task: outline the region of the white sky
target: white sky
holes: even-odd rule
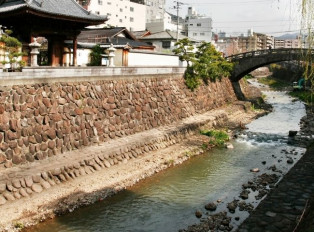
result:
[[[300,5],[303,0],[178,0],[184,4],[180,10],[180,16],[183,17],[187,14],[187,7],[193,6],[199,14],[203,14],[212,18],[213,22],[213,31],[216,33],[224,30],[228,35],[239,35],[242,33],[246,35],[248,29],[253,29],[254,32],[257,32],[269,34],[276,36],[288,33],[296,33],[300,31]],[[166,10],[176,15],[176,10],[171,10],[176,3],[172,0],[166,0]]]

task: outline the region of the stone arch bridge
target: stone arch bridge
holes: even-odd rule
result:
[[[230,76],[232,82],[236,82],[240,80],[244,76],[254,70],[258,68],[269,64],[283,61],[300,60],[304,60],[307,58],[311,58],[313,61],[314,55],[314,49],[298,49],[277,49],[261,50],[248,52],[235,55],[225,58],[228,60],[236,63],[231,78]]]

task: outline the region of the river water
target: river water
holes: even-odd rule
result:
[[[283,92],[263,92],[267,97],[267,101],[274,105],[274,111],[266,116],[260,118],[248,125],[249,129],[239,136],[237,140],[233,141],[234,149],[214,149],[203,155],[191,159],[180,165],[159,173],[124,191],[110,198],[93,205],[79,209],[70,214],[45,222],[35,227],[30,231],[51,232],[93,232],[97,231],[124,232],[128,231],[137,232],[164,232],[177,231],[200,221],[194,215],[196,210],[206,211],[204,205],[210,202],[221,200],[215,213],[226,210],[226,203],[238,198],[242,184],[265,172],[271,172],[268,168],[274,165],[285,174],[293,166],[287,163],[288,156],[285,152],[293,151],[292,159],[296,162],[305,151],[304,149],[287,145],[287,135],[289,130],[299,130],[299,121],[305,114],[305,107],[300,101],[294,101]],[[240,217],[239,221],[232,220],[232,224],[236,227],[249,215],[244,211],[236,211],[235,215]],[[248,201],[255,206],[260,202],[254,199],[254,194],[250,194]],[[260,168],[260,173],[249,172],[253,168]],[[262,164],[263,160],[267,164]]]

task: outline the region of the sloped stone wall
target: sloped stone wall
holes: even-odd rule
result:
[[[1,86],[0,91],[0,164],[8,168],[21,163],[32,162],[82,147],[91,145],[128,135],[171,123],[195,114],[204,112],[221,106],[236,99],[230,81],[226,78],[221,81],[203,86],[193,92],[186,88],[183,78],[149,78],[108,80],[63,83],[45,83],[29,85]]]

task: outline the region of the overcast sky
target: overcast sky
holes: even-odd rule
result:
[[[241,33],[246,34],[250,27],[255,32],[265,33],[277,36],[288,33],[297,33],[300,29],[300,8],[301,0],[178,0],[187,5],[183,5],[180,10],[180,16],[184,17],[187,13],[187,7],[194,6],[198,13],[211,17],[213,21],[213,31],[216,32],[224,31],[229,35],[240,35]],[[176,14],[176,11],[171,9],[175,4],[173,0],[167,0],[167,5],[166,9],[170,12]]]

